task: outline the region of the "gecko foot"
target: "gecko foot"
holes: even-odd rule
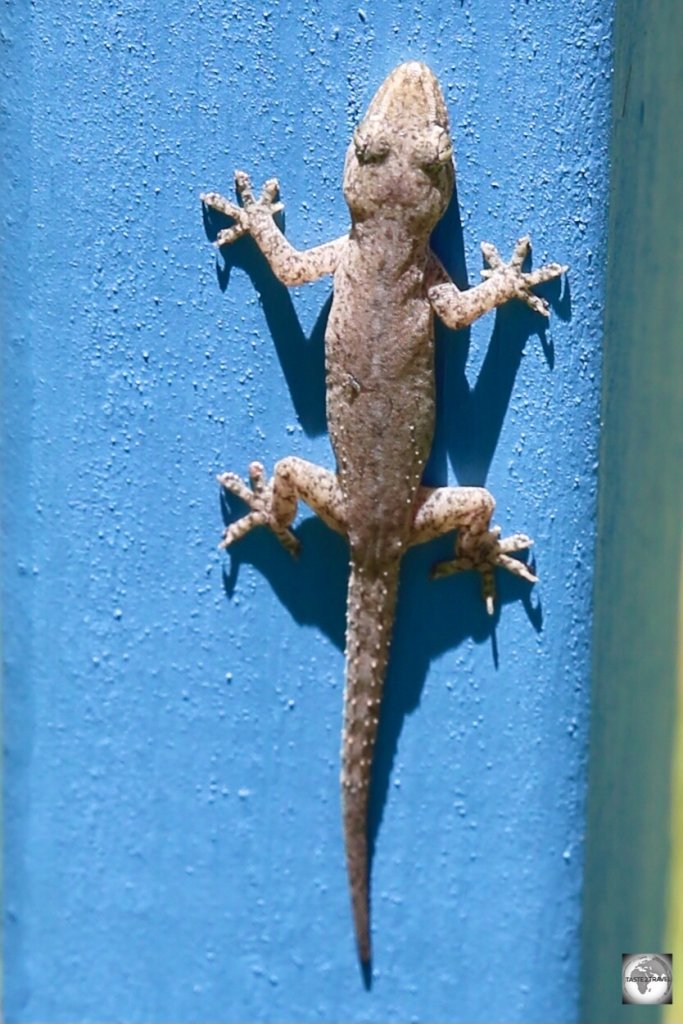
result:
[[[229,472],[220,475],[216,478],[223,488],[241,499],[251,509],[249,513],[229,525],[226,529],[219,547],[226,548],[245,535],[256,526],[265,526],[270,528],[293,557],[299,553],[300,543],[292,531],[278,522],[273,512],[273,480],[266,481],[263,465],[257,462],[252,462],[248,470],[251,487],[247,486],[237,474]]]
[[[441,578],[454,573],[471,570],[479,571],[481,578],[482,594],[488,614],[492,615],[494,610],[495,592],[494,570],[497,565],[532,583],[537,582],[537,578],[527,564],[510,557],[510,553],[526,549],[532,546],[533,542],[528,536],[519,533],[500,540],[501,527],[495,527],[491,530],[479,531],[459,530],[456,545],[456,555],[455,559],[438,562],[432,569],[432,578]]]
[[[555,263],[550,263],[533,271],[523,272],[522,267],[531,250],[531,243],[528,235],[517,240],[510,262],[504,263],[495,245],[485,242],[481,242],[481,250],[488,267],[480,271],[483,278],[504,277],[512,283],[514,296],[522,301],[534,311],[546,317],[550,316],[548,303],[542,298],[534,294],[531,288],[560,276],[568,270],[568,266]]]
[[[263,211],[272,216],[284,209],[284,204],[278,200],[279,186],[277,179],[271,178],[264,184],[260,198],[255,199],[249,177],[246,173],[238,170],[235,174],[235,183],[241,206],[227,199],[218,193],[201,193],[200,200],[207,206],[220,212],[234,220],[234,224],[218,233],[214,245],[219,248],[235,241],[250,231],[252,218]]]

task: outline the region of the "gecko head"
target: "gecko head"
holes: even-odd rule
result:
[[[389,74],[376,93],[363,120],[356,130],[347,152],[344,175],[344,194],[355,222],[376,216],[386,216],[392,209],[414,230],[430,231],[444,213],[452,194],[454,179],[453,149],[449,132],[447,109],[438,81],[426,64],[414,61],[400,65]]]

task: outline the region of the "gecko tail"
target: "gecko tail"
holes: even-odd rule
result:
[[[344,726],[342,742],[342,770],[341,774],[344,832],[347,867],[358,954],[367,981],[372,954],[370,931],[368,816],[372,763],[389,652],[398,586],[398,564],[375,569],[352,561],[348,593],[346,651],[346,678],[344,700]]]
[[[367,799],[363,800],[361,794],[344,792],[344,826],[347,866],[358,957],[363,968],[369,968],[372,957],[372,949],[370,933],[369,872],[369,861],[367,835]]]

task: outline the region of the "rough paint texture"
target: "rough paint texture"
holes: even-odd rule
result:
[[[11,1024],[321,1022],[539,1022],[576,1020],[590,635],[592,548],[603,291],[611,5],[599,0],[494,4],[400,0],[343,5],[336,0],[294,0],[286,3],[81,0],[77,3],[2,6],[1,119],[3,530],[5,1019]],[[376,978],[369,993],[356,979],[338,794],[347,554],[345,541],[300,505],[297,563],[267,530],[254,531],[226,556],[215,548],[219,511],[215,474],[260,459],[269,470],[287,453],[335,468],[324,422],[322,319],[331,279],[286,292],[249,241],[225,249],[214,262],[198,224],[200,190],[229,185],[236,164],[260,182],[277,172],[286,202],[286,235],[302,249],[346,232],[349,217],[340,186],[345,149],[375,90],[390,69],[412,56],[432,66],[446,94],[457,158],[458,192],[434,245],[456,282],[479,281],[481,237],[494,241],[507,258],[512,239],[531,231],[536,265],[555,257],[571,262],[568,295],[544,291],[553,306],[551,325],[514,302],[452,337],[436,325],[438,421],[426,481],[486,486],[497,498],[496,521],[534,536],[538,586],[499,573],[497,614],[487,617],[473,572],[430,581],[429,565],[453,552],[450,536],[411,549],[403,560],[395,634],[376,750],[370,818]],[[672,284],[662,268],[642,257],[643,279]]]
[[[255,200],[248,177],[239,170],[235,176],[241,207],[214,192],[202,195],[203,203],[235,221],[217,235],[217,246],[233,243],[245,233],[252,236],[282,284],[297,285],[331,273],[334,277],[334,295],[325,337],[328,424],[337,464],[336,479],[330,472],[292,458],[276,466],[272,482],[266,484],[260,464],[250,466],[252,492],[231,472],[218,477],[224,488],[242,499],[252,510],[226,529],[226,547],[257,526],[269,526],[292,554],[298,545],[290,529],[300,497],[349,540],[350,555],[341,782],[346,852],[358,949],[362,964],[370,963],[367,830],[371,769],[396,603],[400,561],[408,547],[457,529],[455,557],[434,567],[435,577],[470,569],[479,571],[488,612],[493,615],[494,569],[499,566],[529,581],[537,581],[526,565],[508,556],[531,545],[531,540],[521,533],[500,541],[498,529],[489,529],[494,500],[484,488],[422,488],[422,476],[433,441],[435,414],[433,313],[452,329],[462,329],[486,312],[516,297],[545,317],[549,307],[530,289],[560,276],[568,268],[554,263],[525,274],[522,268],[530,250],[528,237],[518,241],[510,264],[504,264],[493,245],[482,243],[486,281],[467,292],[456,287],[430,248],[429,237],[450,202],[454,183],[453,151],[445,103],[436,78],[426,65],[413,61],[397,67],[379,88],[347,151],[343,189],[353,222],[348,236],[303,253],[290,246],[272,218],[282,207],[275,178],[266,182],[260,200]]]

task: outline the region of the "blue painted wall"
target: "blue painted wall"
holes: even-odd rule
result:
[[[5,903],[6,1017],[7,1021],[568,1021],[576,1018],[604,237],[611,0],[495,4],[400,2],[231,3],[82,2],[3,9],[4,269],[4,404]],[[324,426],[321,340],[328,284],[283,292],[247,245],[216,261],[202,222],[198,193],[210,187],[229,191],[233,166],[281,179],[290,238],[311,245],[343,232],[348,221],[339,186],[346,140],[377,85],[392,67],[408,57],[429,61],[444,85],[456,140],[459,196],[438,236],[439,250],[458,280],[478,278],[481,237],[508,251],[517,235],[531,231],[536,262],[551,258],[571,263],[569,287],[547,292],[555,311],[548,331],[524,308],[512,308],[460,335],[440,337],[441,420],[429,480],[487,484],[497,497],[500,525],[534,535],[541,584],[532,591],[511,579],[500,580],[502,606],[491,630],[471,577],[429,583],[427,566],[450,548],[444,541],[407,557],[373,795],[375,979],[366,993],[356,966],[344,868],[337,779],[343,667],[344,543],[308,517],[300,525],[305,552],[295,565],[270,536],[251,536],[228,558],[216,550],[222,515],[214,473],[293,452],[333,465]]]

